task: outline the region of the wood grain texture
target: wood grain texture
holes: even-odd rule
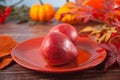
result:
[[[99,65],[91,69],[80,72],[79,71],[74,73],[58,74],[54,74],[39,72],[34,71],[27,69],[23,67],[22,67],[14,62],[12,64],[5,69],[4,70],[0,70],[0,80],[120,80],[120,69],[119,69],[116,67],[112,68],[111,70],[107,70],[107,71],[102,70],[102,64]],[[16,41],[21,42],[28,39],[35,38],[33,37],[45,36],[48,32],[55,24],[51,23],[47,24],[42,24],[36,25],[32,27],[28,27],[30,26],[27,24],[22,24],[18,25],[14,23],[5,23],[7,24],[0,25],[0,35],[8,35],[13,37]],[[75,26],[76,29],[79,30],[83,27],[87,25],[93,25],[91,22],[90,24],[80,25],[79,26]]]

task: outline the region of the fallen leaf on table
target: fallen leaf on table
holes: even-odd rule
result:
[[[0,69],[3,69],[7,66],[12,62],[12,58],[6,58],[0,61]]]
[[[8,44],[9,49],[6,48],[5,50],[3,49],[4,50],[0,50],[0,58],[4,57],[5,56],[10,55],[10,53],[13,47],[14,48],[15,47],[17,43],[11,43],[13,44]],[[7,45],[6,44],[6,46],[7,46]],[[12,46],[9,46],[10,45]]]
[[[17,43],[12,37],[8,36],[0,36],[0,69],[3,69],[4,68],[12,62],[11,53],[12,49],[17,45]]]
[[[14,39],[9,36],[0,36],[0,58],[5,56],[9,55],[12,49],[17,43]]]

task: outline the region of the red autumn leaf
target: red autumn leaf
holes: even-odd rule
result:
[[[112,0],[105,0],[107,1],[103,2],[103,5],[105,12],[109,13],[110,11],[110,14],[113,10],[114,12],[115,6],[115,2]]]
[[[120,54],[117,59],[117,61],[120,67]]]
[[[2,10],[0,10],[0,17],[2,17]]]
[[[94,17],[100,21],[104,21],[105,19],[105,14],[103,12],[97,11],[99,12],[95,11],[97,12],[93,13]]]
[[[119,68],[120,66],[120,45],[119,47],[111,43],[106,43],[108,44],[100,44],[100,46],[106,49],[108,54],[106,55],[108,55],[105,63],[105,69],[107,69],[112,66],[112,65],[116,63],[119,64]]]
[[[89,7],[87,6],[82,6],[82,5],[79,7],[83,9],[84,10],[78,13],[82,15],[80,16],[85,20],[82,22],[86,23],[91,20],[93,20],[94,22],[95,18],[93,14],[95,13],[95,9],[94,11],[93,9],[90,5]]]
[[[75,2],[79,5],[80,5],[86,0],[75,0]]]
[[[115,1],[118,7],[119,5],[120,7],[120,0],[115,0]]]
[[[120,27],[120,21],[118,19],[114,19],[114,22],[113,20],[112,25],[117,26],[115,27]]]
[[[1,9],[0,12],[0,24],[1,24],[5,21],[7,17],[10,13],[11,12],[11,8],[10,7],[6,7],[5,10],[4,14]]]
[[[11,13],[11,7],[6,7],[4,15],[7,16]]]
[[[105,65],[105,70],[114,64],[115,64],[116,60],[115,58],[111,57],[107,59]]]
[[[117,32],[118,33],[120,33],[120,20],[117,18],[115,18],[113,22],[112,21],[111,25],[116,26]]]
[[[3,13],[2,15],[2,10],[0,10],[0,23],[3,23],[4,22]]]
[[[112,22],[115,17],[118,16],[118,12],[117,14],[116,10],[118,7],[117,5],[117,8],[115,4],[117,3],[113,0],[107,0],[102,3],[103,7],[103,9],[93,10],[94,9],[90,6],[84,6],[86,5],[82,6],[84,5],[81,6],[81,4],[77,5],[77,6],[82,8],[83,10],[84,11],[80,11],[79,14],[81,14],[81,18],[82,16],[84,20],[84,23],[88,22],[90,20],[99,22],[109,24],[107,25],[112,25]],[[80,1],[82,0],[75,0],[77,4],[80,3],[84,2],[84,0]]]
[[[111,23],[117,14],[115,8],[116,8],[115,5],[115,1],[111,0],[106,0],[103,4],[104,9],[100,11],[103,12],[105,16],[104,17],[104,21],[103,22],[109,25],[110,24],[111,25],[113,23]]]

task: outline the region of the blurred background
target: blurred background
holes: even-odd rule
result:
[[[55,7],[59,7],[63,5],[66,1],[67,0],[41,0],[45,3],[49,3],[53,5]],[[39,3],[39,0],[24,0],[23,2],[16,6],[20,6],[24,4],[29,7],[34,4],[37,3]],[[6,0],[6,2],[1,4],[7,5],[10,5],[15,3],[19,1],[20,0]],[[75,0],[71,0],[69,1],[73,1]]]

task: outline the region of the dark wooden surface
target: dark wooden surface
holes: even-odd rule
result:
[[[113,68],[109,70],[105,71],[101,69],[102,64],[99,65],[93,68],[88,70],[80,71],[72,73],[60,74],[55,74],[39,72],[33,71],[22,67],[14,62],[12,64],[3,70],[0,70],[0,80],[120,80],[120,69],[116,68]],[[27,24],[18,24],[20,25],[13,23],[5,23],[7,24],[0,25],[0,35],[8,35],[13,37],[16,41],[21,42],[25,40],[40,36],[42,36],[46,35],[49,30],[55,25],[56,25],[56,23],[42,24],[36,25],[32,27],[28,27],[30,26]],[[81,26],[83,27],[83,25],[79,26],[74,27],[78,30],[82,27]],[[88,25],[90,24],[85,24]]]

